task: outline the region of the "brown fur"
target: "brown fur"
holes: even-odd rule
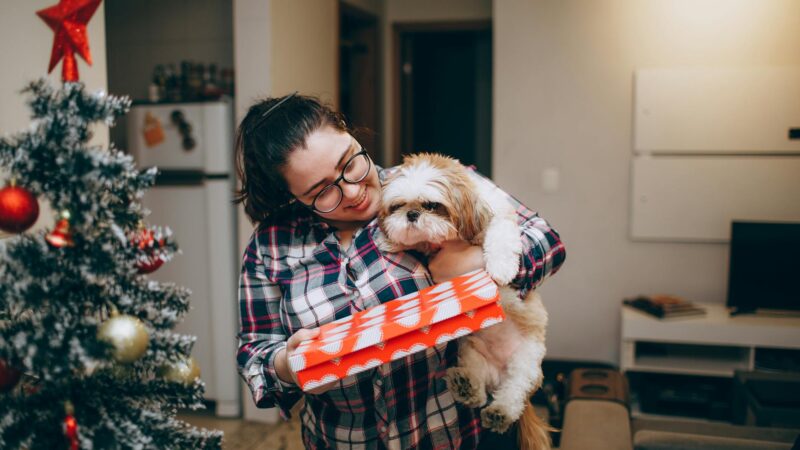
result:
[[[476,188],[467,170],[461,163],[454,159],[443,155],[430,153],[418,153],[404,156],[403,166],[411,166],[419,164],[424,161],[433,167],[439,169],[444,175],[444,179],[433,181],[447,188],[441,189],[447,197],[444,214],[450,223],[456,227],[456,237],[476,245],[480,245],[483,235],[482,233],[487,227],[492,215],[490,207],[478,196]],[[390,215],[389,209],[392,205],[382,204],[378,216],[380,220],[378,225],[382,227],[383,219]],[[384,249],[388,251],[399,251],[407,248],[387,240]],[[411,201],[402,205],[404,209],[420,209],[421,202]],[[387,185],[398,175],[397,173],[386,180]],[[427,248],[423,246],[415,249],[423,251]]]
[[[533,406],[527,401],[519,422],[518,444],[520,450],[543,450],[551,448],[550,432],[556,430],[550,426],[537,415]]]

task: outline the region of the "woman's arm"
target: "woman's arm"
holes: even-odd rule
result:
[[[525,296],[529,290],[534,289],[542,284],[544,280],[558,271],[565,261],[566,251],[558,233],[542,218],[509,195],[509,201],[515,204],[523,245],[523,252],[518,273],[511,284],[519,288],[521,297]]]
[[[277,285],[268,279],[265,267],[258,249],[258,244],[255,233],[244,254],[239,287],[240,326],[237,359],[239,372],[251,390],[256,405],[261,408],[280,407],[282,417],[288,420],[290,408],[300,399],[302,394],[298,387],[281,379],[276,369],[276,358],[285,352],[288,338],[280,320],[279,306],[281,291]],[[282,376],[286,374],[282,369]]]

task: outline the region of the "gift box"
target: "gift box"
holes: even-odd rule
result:
[[[498,303],[500,295],[497,286],[485,271],[478,270],[354,314],[321,326],[317,338],[302,342],[289,359],[290,368],[296,372],[301,388],[306,391],[321,386],[466,335],[503,321],[505,316]]]

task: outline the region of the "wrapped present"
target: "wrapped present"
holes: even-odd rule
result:
[[[368,309],[321,326],[317,338],[303,342],[289,359],[290,366],[297,374],[301,388],[306,391],[449,341],[503,321],[505,317],[499,305],[499,290],[486,271],[478,270]]]

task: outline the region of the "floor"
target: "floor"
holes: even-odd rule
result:
[[[206,413],[181,413],[178,418],[199,427],[224,431],[223,450],[304,450],[300,436],[300,425],[296,415],[291,421],[285,422],[281,420],[278,424],[270,425],[238,419],[224,419],[211,416]]]

